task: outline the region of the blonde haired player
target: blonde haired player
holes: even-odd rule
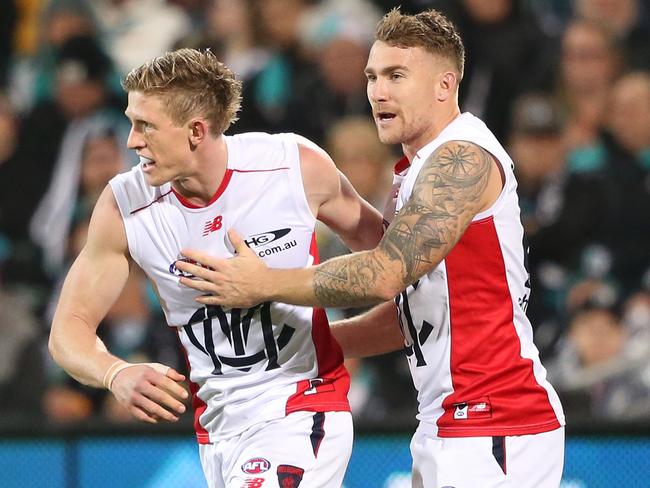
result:
[[[224,136],[239,108],[241,87],[231,71],[210,52],[184,49],[161,56],[130,72],[123,84],[128,94],[127,116],[133,124],[127,144],[140,156],[140,164],[130,172],[116,176],[100,197],[91,220],[87,244],[72,267],[65,282],[51,330],[50,350],[57,363],[83,384],[108,388],[135,417],[146,422],[175,421],[184,410],[183,375],[160,364],[130,364],[110,353],[96,335],[97,326],[123,287],[132,261],[143,269],[156,289],[169,326],[176,329],[189,362],[191,395],[202,463],[209,487],[340,487],[351,452],[352,425],[347,398],[349,379],[338,344],[332,339],[323,309],[266,302],[242,309],[200,305],[195,300],[201,294],[178,283],[179,276],[197,280],[196,276],[182,271],[178,263],[188,260],[181,252],[187,246],[221,258],[233,255],[226,231],[236,229],[253,251],[271,267],[303,267],[315,262],[314,228],[316,217],[331,227],[353,250],[375,246],[382,233],[382,217],[355,192],[324,151],[306,139],[293,134],[254,133]]]
[[[414,488],[558,488],[562,474],[564,447],[564,417],[558,396],[548,381],[532,338],[532,327],[525,314],[530,289],[525,247],[511,159],[484,123],[469,113],[459,112],[458,87],[464,72],[464,46],[452,23],[435,10],[407,16],[394,9],[380,21],[366,67],[367,91],[381,141],[390,144],[401,143],[405,157],[397,165],[398,178],[403,178],[396,202],[398,211],[376,249],[335,258],[316,267],[288,270],[268,269],[232,234],[239,257],[220,261],[188,250],[186,254],[209,265],[213,270],[199,269],[186,262],[181,269],[196,273],[206,281],[180,280],[188,287],[203,291],[202,304],[246,305],[266,300],[323,306],[361,306],[391,300],[356,318],[332,326],[347,356],[366,356],[404,347],[418,394],[420,424],[411,442]]]

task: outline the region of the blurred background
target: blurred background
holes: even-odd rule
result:
[[[230,131],[295,131],[323,145],[362,196],[382,210],[400,148],[379,143],[365,93],[364,68],[376,23],[384,12],[398,4],[409,14],[432,6],[446,13],[458,26],[467,47],[467,68],[460,94],[461,108],[482,118],[507,148],[516,165],[522,218],[529,242],[533,290],[528,309],[537,345],[567,413],[567,461],[563,487],[648,486],[650,481],[650,1],[646,0],[208,0],[1,0],[0,5],[0,475],[2,487],[205,487],[189,415],[177,426],[150,428],[134,423],[109,394],[77,385],[51,361],[45,345],[62,278],[84,242],[89,216],[98,195],[112,176],[131,167],[137,160],[125,147],[129,126],[122,112],[127,104],[119,81],[129,70],[175,47],[210,48],[244,80],[242,116]],[[356,444],[345,487],[410,487],[408,442],[415,425],[415,393],[402,353],[348,363],[353,379],[350,397],[357,426]],[[131,361],[156,361],[185,369],[174,335],[166,326],[154,296],[139,271],[133,270],[128,285],[100,328],[100,334],[113,352]],[[324,228],[318,230],[322,260],[348,251]],[[331,319],[359,312],[330,310]]]

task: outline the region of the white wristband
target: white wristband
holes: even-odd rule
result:
[[[166,376],[170,368],[169,367],[159,363],[129,363],[120,359],[112,364],[107,370],[104,376],[102,383],[107,390],[111,390],[112,384],[117,374],[123,370],[133,366],[144,365],[148,366],[160,373]]]

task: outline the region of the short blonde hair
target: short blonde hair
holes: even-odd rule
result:
[[[128,92],[134,91],[161,96],[164,100],[168,114],[174,123],[180,126],[193,117],[199,115],[209,120],[211,131],[217,135],[224,133],[237,119],[237,113],[240,109],[242,88],[241,83],[230,69],[220,62],[210,50],[200,50],[184,48],[167,53],[148,62],[130,72],[122,82],[123,88]]]
[[[405,47],[421,47],[432,53],[448,59],[452,62],[458,71],[459,79],[463,78],[465,58],[465,49],[461,37],[453,23],[438,11],[432,9],[413,15],[402,14],[398,7],[393,9],[382,18],[377,27],[375,35],[375,39],[394,46]]]

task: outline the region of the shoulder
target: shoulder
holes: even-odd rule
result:
[[[496,201],[502,190],[504,184],[497,160],[491,152],[474,142],[462,140],[450,140],[440,145],[424,162],[413,187],[413,193],[420,202],[426,202],[431,205],[444,207],[448,210],[453,207],[452,213],[467,212],[473,215],[490,207]]]
[[[100,196],[94,208],[89,227],[86,248],[99,252],[103,250],[115,253],[126,254],[128,248],[125,230],[123,220],[114,193],[110,186],[107,186]]]
[[[492,155],[484,148],[473,142],[461,140],[449,140],[437,147],[423,162],[414,182],[412,194],[426,201],[436,202],[444,205],[445,198],[455,198],[463,194],[465,198],[480,200],[490,178],[491,171],[495,163]]]
[[[341,194],[341,174],[333,161],[326,151],[310,140],[301,136],[295,135],[298,149],[300,170],[303,184],[307,198],[311,206],[319,207],[319,206]]]
[[[488,170],[493,158],[492,154],[485,148],[477,142],[466,140],[450,140],[445,142],[438,147],[428,156],[423,165],[423,167],[436,170],[442,173],[447,173],[460,179]]]
[[[229,154],[228,168],[245,170],[262,169],[282,163],[298,162],[298,148],[295,134],[289,133],[270,134],[263,132],[248,132],[226,137]]]
[[[333,179],[338,181],[338,171],[333,160],[325,150],[312,141],[302,136],[294,135],[297,144],[301,170],[303,174],[303,180],[314,179],[314,184],[318,184],[318,180],[322,184],[327,184],[328,180]]]
[[[296,134],[292,134],[297,144],[301,160],[302,161],[304,160],[312,164],[319,164],[334,165],[334,162],[325,150],[312,141],[302,136]]]

